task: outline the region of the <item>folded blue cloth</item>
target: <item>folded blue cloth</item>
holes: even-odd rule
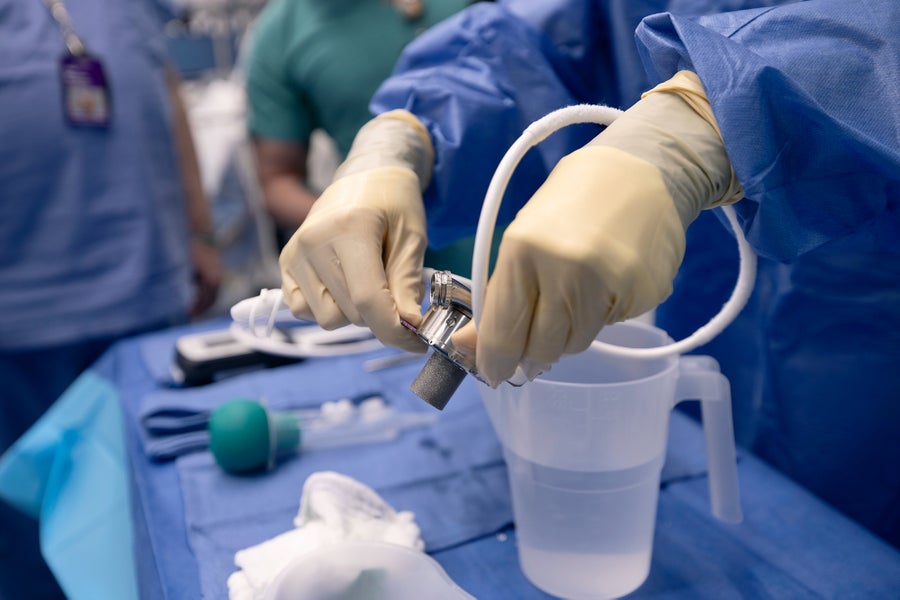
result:
[[[207,396],[203,398],[203,404],[211,404],[211,406],[191,406],[179,395],[161,393],[148,395],[142,404],[140,416],[142,425],[149,435],[160,436],[167,436],[198,431],[206,429],[211,411],[216,407]]]
[[[148,458],[155,461],[167,461],[192,452],[202,451],[209,448],[210,434],[205,430],[185,432],[173,435],[149,436],[142,438],[144,451]]]

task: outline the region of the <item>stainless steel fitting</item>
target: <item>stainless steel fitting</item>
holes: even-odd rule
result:
[[[431,277],[430,306],[424,315],[420,326],[416,328],[404,323],[432,348],[433,352],[411,386],[411,390],[418,396],[439,409],[443,409],[466,375],[470,374],[483,382],[477,371],[474,352],[456,347],[451,340],[452,335],[472,319],[471,292],[469,287],[457,279],[448,271],[436,271]]]

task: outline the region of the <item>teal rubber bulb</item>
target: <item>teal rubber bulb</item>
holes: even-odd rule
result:
[[[298,448],[301,440],[300,428],[297,418],[289,413],[277,413],[269,411],[257,401],[246,399],[237,399],[223,404],[214,410],[210,416],[208,427],[210,438],[209,447],[216,461],[223,470],[232,473],[247,473],[272,468],[279,455]]]

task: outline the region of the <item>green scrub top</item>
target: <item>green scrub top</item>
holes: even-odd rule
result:
[[[367,105],[381,82],[389,76],[402,49],[422,31],[457,12],[468,4],[467,0],[423,0],[423,13],[420,19],[410,19],[386,0],[272,0],[261,13],[254,27],[247,73],[250,132],[257,136],[287,141],[307,142],[314,129],[321,128],[334,140],[341,155],[345,157],[359,128],[373,117]]]

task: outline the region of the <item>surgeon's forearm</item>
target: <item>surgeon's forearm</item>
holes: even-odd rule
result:
[[[262,194],[267,210],[277,224],[284,228],[296,228],[304,221],[317,197],[315,193],[306,186],[307,176],[308,144],[300,141],[275,139],[255,136],[253,140],[253,147]]]
[[[267,176],[262,182],[263,193],[266,206],[273,219],[281,226],[287,228],[296,228],[304,221],[317,197],[314,193],[307,189],[297,177],[292,175]]]

